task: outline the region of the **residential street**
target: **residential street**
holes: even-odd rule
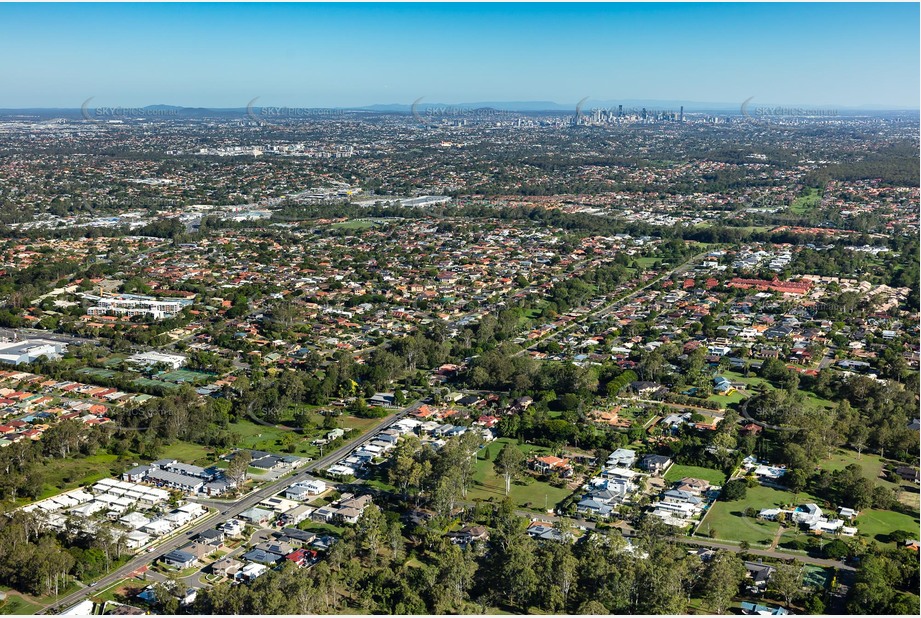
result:
[[[276,494],[294,483],[312,478],[311,473],[324,468],[337,461],[352,450],[372,439],[375,435],[420,406],[423,402],[417,401],[395,415],[385,419],[361,436],[288,476],[255,491],[232,503],[227,504],[216,501],[206,502],[218,510],[184,531],[156,547],[153,552],[139,554],[117,570],[97,580],[94,586],[81,589],[44,608],[41,613],[47,613],[69,607],[89,596],[97,589],[101,589],[129,576],[133,572],[145,565],[153,563],[162,556],[184,545],[194,536],[215,526],[220,522],[225,521],[254,506],[263,500]]]

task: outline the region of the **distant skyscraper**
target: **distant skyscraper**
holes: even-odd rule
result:
[[[684,113],[683,104],[680,108],[680,122],[683,122],[684,118]]]
[[[623,114],[622,104],[618,105],[618,117],[621,117]]]

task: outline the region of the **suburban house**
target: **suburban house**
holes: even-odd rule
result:
[[[209,554],[214,552],[217,549],[213,546],[208,544],[197,542],[192,542],[180,548],[182,552],[193,555],[198,560],[200,560]]]
[[[781,607],[774,607],[743,601],[740,605],[743,615],[750,615],[773,616],[784,616],[789,614],[789,611]]]
[[[610,454],[606,463],[607,466],[611,466],[629,468],[634,465],[637,456],[635,451],[629,449],[619,448]]]
[[[272,535],[280,541],[288,543],[297,543],[306,545],[314,541],[318,537],[314,533],[291,527],[287,527]]]
[[[234,576],[235,581],[247,582],[252,581],[268,571],[268,567],[263,564],[257,563],[252,563],[244,565]]]
[[[486,541],[489,537],[488,530],[483,526],[476,525],[474,526],[466,526],[459,531],[448,533],[446,536],[454,543],[465,545],[477,541]]]
[[[316,509],[310,516],[310,519],[315,522],[322,523],[326,523],[331,522],[336,513],[336,509],[329,506],[325,506]]]
[[[197,540],[202,543],[211,546],[213,550],[221,548],[225,539],[225,533],[218,529],[210,529],[204,531],[197,536]]]
[[[284,559],[295,564],[300,567],[304,567],[314,563],[316,560],[318,555],[316,551],[302,548],[299,548],[286,555]]]
[[[324,493],[327,489],[327,485],[324,481],[318,480],[310,480],[297,483],[288,487],[285,491],[284,497],[291,500],[303,500],[309,497]]]
[[[611,505],[596,500],[590,497],[586,497],[577,503],[576,511],[582,515],[606,518],[610,516],[614,509]]]
[[[279,522],[289,526],[295,526],[308,519],[315,509],[310,506],[301,504],[285,512],[279,516]]]
[[[789,510],[774,508],[761,510],[758,515],[759,518],[771,521],[776,521],[782,516],[786,520],[807,528],[815,534],[832,533],[840,533],[850,537],[857,533],[856,528],[845,526],[843,520],[824,516],[821,508],[814,504],[805,504],[797,507],[793,510]],[[848,512],[855,513],[852,509],[847,509]]]
[[[556,473],[565,478],[571,477],[573,473],[572,466],[568,459],[560,458],[553,456],[541,456],[533,458],[530,462],[530,467],[541,474],[548,475]]]
[[[275,514],[271,511],[256,507],[251,508],[239,514],[239,518],[247,522],[258,525],[265,525]]]
[[[713,392],[718,395],[731,395],[736,390],[729,379],[724,376],[716,376],[713,380]]]
[[[240,571],[243,566],[243,563],[233,558],[225,557],[213,563],[211,566],[212,573],[221,577],[232,578]]]
[[[252,563],[256,563],[264,565],[274,565],[281,561],[284,555],[279,553],[270,552],[263,549],[254,548],[241,556],[244,560]]]
[[[396,400],[394,393],[375,393],[368,401],[368,405],[372,406],[389,407],[396,407],[395,399]]]
[[[671,459],[666,456],[651,454],[643,457],[639,465],[640,468],[652,474],[660,474],[666,470],[672,463]]]
[[[135,530],[125,535],[125,543],[128,549],[138,549],[148,544],[152,538],[151,536],[139,530]]]
[[[711,486],[709,482],[705,480],[691,477],[687,477],[678,481],[675,485],[675,489],[695,494],[699,496],[704,494],[710,490]]]
[[[230,519],[221,524],[220,529],[222,531],[229,537],[236,537],[241,535],[245,526],[242,521],[235,519]]]
[[[752,585],[760,590],[764,590],[775,570],[774,566],[767,565],[760,562],[745,561],[744,565],[747,571],[747,575],[752,581]]]
[[[915,483],[919,483],[921,476],[919,476],[919,469],[909,466],[900,466],[895,469],[895,473],[904,480]]]
[[[629,384],[629,389],[637,395],[645,398],[654,396],[661,391],[666,390],[662,385],[655,382],[647,381],[634,381]]]
[[[189,568],[195,564],[198,559],[194,554],[181,550],[174,550],[162,556],[161,561],[168,566],[181,570]]]

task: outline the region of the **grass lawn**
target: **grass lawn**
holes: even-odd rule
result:
[[[369,479],[365,479],[365,485],[378,490],[390,492],[396,492],[397,488],[392,485],[385,480],[376,478]]]
[[[271,426],[260,425],[247,420],[227,425],[229,430],[240,434],[241,439],[236,446],[243,448],[266,451],[272,453],[284,453],[286,446],[283,439],[286,434],[292,433],[296,436],[298,447],[294,454],[300,454],[305,451],[304,446],[309,446],[309,441],[305,442],[302,436],[290,431]]]
[[[319,429],[302,434],[272,426],[262,425],[244,419],[239,422],[228,424],[228,430],[241,434],[241,439],[237,446],[244,448],[259,450],[279,454],[287,454],[287,444],[285,440],[289,434],[295,437],[295,450],[291,454],[316,458],[320,453],[319,448],[311,445],[312,440],[319,436],[325,436],[328,430]],[[346,433],[346,440],[354,439],[385,419],[367,419],[346,415],[336,417],[339,428],[350,428],[354,430]],[[322,423],[321,415],[313,414],[312,422]]]
[[[714,485],[723,485],[726,479],[725,474],[718,470],[703,467],[675,464],[669,468],[664,478],[668,481],[674,482],[686,477],[699,478],[707,481]]]
[[[805,395],[805,404],[816,409],[829,409],[835,407],[834,402],[820,397],[810,391],[800,389],[800,392]]]
[[[759,377],[753,373],[747,377],[743,374],[739,372],[731,370],[726,370],[720,373],[731,381],[745,384],[748,390],[752,390],[763,385],[770,387],[770,383],[763,378]]]
[[[102,378],[111,378],[115,377],[119,375],[119,373],[115,371],[98,368],[87,367],[79,370],[78,369],[77,373],[93,377]]]
[[[117,456],[105,453],[84,457],[75,457],[68,459],[52,459],[44,466],[45,478],[45,485],[38,499],[43,499],[73,488],[100,480],[120,472],[127,464],[119,463]]]
[[[361,418],[349,415],[343,415],[336,418],[339,427],[344,429],[351,428],[354,430],[351,434],[347,432],[346,437],[352,439],[357,437],[372,427],[384,421],[384,418]],[[388,414],[388,417],[392,416],[393,413]]]
[[[860,535],[883,542],[888,534],[896,530],[905,530],[916,534],[919,528],[919,515],[912,516],[892,511],[870,509],[862,512],[857,519],[857,525]]]
[[[505,496],[504,478],[495,474],[493,462],[504,444],[517,442],[507,438],[502,438],[491,443],[478,453],[474,476],[474,483],[467,495],[468,500],[485,500],[502,501]],[[556,488],[547,483],[535,481],[525,485],[513,482],[509,494],[514,504],[522,508],[529,508],[543,512],[545,506],[551,508],[571,494],[567,488]],[[527,444],[518,446],[526,456],[549,453],[549,449]]]
[[[713,401],[717,403],[722,407],[726,407],[729,405],[738,403],[747,398],[747,396],[737,391],[735,391],[728,395],[711,395],[708,399],[709,401]]]
[[[208,460],[209,464],[213,462],[214,457],[210,448],[186,442],[176,442],[165,447],[164,448],[160,458],[172,458],[185,463],[191,463],[200,460]]]
[[[878,480],[882,482],[887,482],[883,479],[879,478],[885,462],[879,457],[869,453],[865,453],[859,456],[856,452],[843,449],[837,449],[833,455],[819,464],[820,469],[830,471],[835,471],[842,470],[851,464],[857,463],[861,468],[864,476],[874,481]]]
[[[662,258],[658,257],[639,257],[632,260],[637,264],[637,266],[644,269],[648,269],[652,268],[657,261],[668,262]]]
[[[377,226],[378,222],[367,220],[350,220],[343,222],[335,223],[330,226],[331,228],[342,229],[366,229]]]
[[[7,593],[7,597],[0,605],[0,614],[7,615],[31,615],[37,613],[43,606],[28,601],[17,594],[13,593]]]
[[[806,189],[804,193],[793,201],[789,207],[790,211],[796,214],[803,214],[819,205],[821,202],[822,196],[818,189],[811,187]]]
[[[98,601],[119,601],[119,597],[126,597],[126,589],[137,588],[142,588],[137,579],[133,578],[126,578],[113,584],[93,595],[91,599]]]
[[[178,384],[145,378],[139,378],[132,381],[131,383],[139,387],[151,387],[169,390],[174,390],[180,387]]]
[[[869,479],[875,484],[888,488],[898,493],[900,489],[900,484],[889,481],[881,476],[885,462],[881,457],[868,453],[864,453],[858,457],[856,452],[844,449],[837,449],[833,455],[819,464],[819,469],[830,471],[842,470],[850,464],[856,464],[860,466],[863,476]],[[918,495],[903,491],[901,496],[910,500],[901,500],[917,509],[917,499]],[[911,497],[915,503],[910,502]]]
[[[762,486],[749,488],[745,499],[731,502],[718,501],[712,505],[698,531],[698,535],[709,536],[712,530],[716,532],[715,538],[721,540],[746,541],[753,545],[757,544],[766,545],[770,544],[779,527],[777,522],[763,521],[745,516],[745,510],[750,507],[759,510],[793,503],[794,495],[793,493]],[[814,502],[815,499],[802,492],[797,496],[796,503]]]
[[[315,522],[308,520],[306,520],[297,527],[302,530],[312,532],[318,534],[332,534],[341,537],[345,529],[341,527],[330,524]]]

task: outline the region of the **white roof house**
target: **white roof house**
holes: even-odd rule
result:
[[[173,529],[173,525],[169,522],[163,519],[156,519],[141,527],[140,530],[153,536],[161,536],[168,533]]]
[[[150,523],[151,519],[138,512],[130,512],[119,518],[119,522],[134,530],[136,530]]]
[[[125,535],[125,540],[126,544],[129,549],[137,549],[146,545],[151,541],[152,537],[149,535],[139,530],[135,530]]]
[[[355,469],[349,466],[336,464],[332,466],[328,469],[328,473],[339,476],[355,476],[356,472]]]

